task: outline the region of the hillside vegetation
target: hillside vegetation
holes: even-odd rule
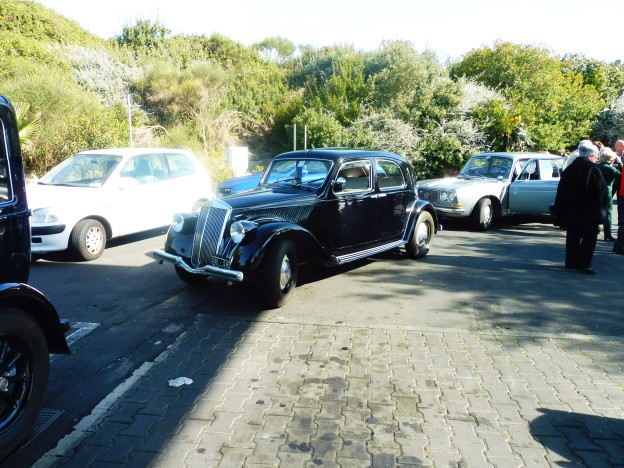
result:
[[[120,36],[105,41],[86,32],[80,25],[33,1],[4,0],[0,5],[0,91],[23,111],[23,152],[28,170],[38,175],[77,151],[129,145],[130,132],[127,117],[127,98],[130,94],[134,145],[189,148],[206,162],[217,182],[232,175],[224,160],[227,145],[247,145],[255,162],[262,164],[276,154],[293,148],[293,129],[296,124],[298,149],[304,145],[303,127],[307,127],[307,147],[346,146],[394,151],[408,158],[420,177],[440,176],[457,168],[471,155],[479,151],[524,150],[566,152],[584,138],[599,139],[609,146],[624,133],[624,67],[621,62],[607,63],[572,54],[561,57],[547,49],[531,45],[500,42],[469,52],[456,63],[442,64],[433,51],[417,51],[409,41],[384,41],[376,51],[365,52],[344,44],[318,48],[296,46],[285,38],[271,37],[249,48],[221,35],[172,35],[165,25],[142,19],[124,28]]]

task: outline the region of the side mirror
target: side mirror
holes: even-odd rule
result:
[[[346,183],[346,179],[343,177],[338,177],[334,183],[333,186],[333,191],[336,192],[341,192],[343,189]]]

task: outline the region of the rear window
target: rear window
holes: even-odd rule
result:
[[[192,163],[188,158],[188,157],[182,154],[166,154],[167,163],[169,168],[169,172],[170,178],[175,178],[187,176],[191,175],[195,172],[194,167]]]

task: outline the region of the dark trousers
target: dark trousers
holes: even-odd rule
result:
[[[596,244],[599,228],[599,224],[577,224],[567,226],[566,245],[566,253],[565,266],[568,268],[590,268]]]
[[[624,196],[620,195],[618,198],[618,224],[617,239],[613,247],[613,251],[624,251]]]

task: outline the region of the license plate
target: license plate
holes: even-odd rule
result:
[[[225,259],[217,257],[212,257],[210,262],[212,266],[223,268],[229,268],[230,266],[230,261],[227,259]]]

